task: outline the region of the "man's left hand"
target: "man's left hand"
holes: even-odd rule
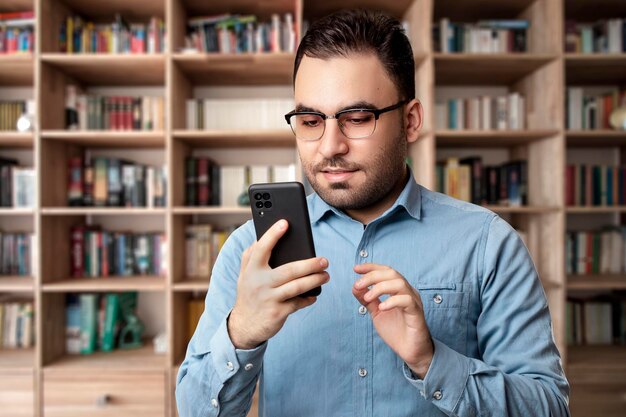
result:
[[[434,348],[430,333],[425,320],[422,301],[418,293],[400,273],[387,266],[370,263],[355,265],[354,271],[363,276],[353,284],[352,293],[362,305],[366,306],[372,318],[374,326],[379,335],[400,357],[420,379],[424,378],[428,370],[434,354]],[[384,295],[390,295],[383,303],[378,298]]]

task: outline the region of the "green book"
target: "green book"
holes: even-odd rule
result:
[[[106,294],[105,313],[104,333],[102,339],[102,351],[108,352],[115,349],[115,344],[116,328],[119,316],[119,295],[115,293]]]
[[[98,294],[81,294],[80,297],[81,325],[81,345],[80,354],[91,354],[96,350],[97,342],[98,308]]]

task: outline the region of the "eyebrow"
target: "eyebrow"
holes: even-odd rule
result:
[[[336,111],[339,112],[344,110],[357,109],[368,109],[375,110],[379,108],[372,103],[362,100],[363,101],[358,101],[350,104],[339,109]],[[295,111],[298,112],[309,112],[324,113],[317,109],[307,106],[300,103],[296,106]]]

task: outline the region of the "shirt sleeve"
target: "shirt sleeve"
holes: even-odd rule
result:
[[[480,296],[482,310],[477,323],[478,343],[481,359],[470,358],[450,348],[438,340],[434,340],[434,356],[429,369],[423,380],[418,379],[404,363],[404,377],[419,390],[420,394],[449,416],[568,416],[569,386],[564,374],[559,353],[554,342],[547,300],[528,251],[515,231],[503,220],[495,215],[489,226],[485,247]]]
[[[236,298],[236,289],[242,253],[255,239],[253,230],[248,223],[235,231],[229,238],[220,252],[213,269],[209,289],[205,301],[205,309],[187,349],[186,355],[177,375],[176,398],[179,415],[185,417],[246,416],[252,404],[252,399],[257,381],[261,372],[266,343],[252,350],[243,350],[235,349],[229,336],[227,328],[227,320]]]

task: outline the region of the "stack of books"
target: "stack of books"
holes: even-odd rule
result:
[[[34,325],[34,310],[32,301],[26,301],[12,300],[6,296],[0,302],[0,349],[17,348],[28,348],[34,345],[35,332]]]
[[[185,179],[186,183],[185,206],[222,206],[227,207],[248,206],[241,203],[242,199],[247,199],[247,187],[253,183],[284,182],[296,180],[296,171],[295,164],[283,165],[260,165],[248,166],[238,165],[220,166],[208,157],[187,157],[185,167]]]
[[[493,97],[484,96],[465,99],[451,99],[444,103],[437,103],[435,107],[436,125],[437,129],[464,130],[521,130],[526,128],[525,117],[525,98],[518,93],[514,92],[505,96]]]
[[[481,205],[522,206],[527,204],[527,195],[528,185],[526,161],[513,161],[497,166],[484,166],[480,157],[470,157],[461,159],[453,158],[437,163],[436,170],[436,190],[458,199]]]
[[[157,17],[150,18],[149,23],[129,23],[117,13],[114,20],[111,24],[96,24],[86,21],[78,15],[68,16],[59,29],[59,48],[61,53],[129,53],[136,54],[165,52],[165,26],[163,20]]]
[[[285,120],[284,115],[294,109],[294,99],[259,99],[251,98],[249,99],[189,99],[186,104],[187,128],[192,130],[201,129],[290,129]]]
[[[229,235],[234,231],[235,227],[230,228],[227,230],[215,230],[211,224],[194,224],[185,226],[186,262],[186,276],[193,278],[204,278],[209,279],[211,274],[212,268],[220,251]]]
[[[14,276],[33,276],[37,264],[36,247],[36,242],[35,235],[31,233],[14,233],[0,232],[0,274]]]
[[[66,129],[73,130],[140,130],[147,131],[164,129],[164,97],[136,96],[102,96],[95,94],[82,94],[75,85],[67,85],[66,90]]]
[[[626,52],[626,19],[614,18],[615,19],[601,20],[591,23],[579,23],[573,20],[566,21],[565,46],[565,51],[571,53],[621,53]]]
[[[566,205],[571,206],[616,206],[626,204],[626,166],[611,166],[607,165],[597,166],[581,164],[571,164],[566,166],[565,180],[566,186]]]
[[[0,157],[0,207],[27,208],[34,208],[36,204],[35,198],[36,196],[36,173],[34,168],[30,167],[20,167],[19,163],[16,159]]]
[[[614,227],[607,227],[606,229],[595,231],[586,231],[568,232],[566,236],[566,272],[571,275],[610,274],[617,274],[626,273],[626,254],[625,250],[626,228]]]
[[[286,13],[281,21],[279,14],[272,14],[271,22],[263,23],[257,21],[257,17],[252,15],[235,15],[227,14],[212,16],[196,17],[188,20],[188,33],[185,39],[185,46],[182,52],[201,52],[231,54],[246,53],[281,52],[295,53],[296,47],[296,42],[298,38],[296,27],[291,13]]]
[[[165,276],[167,269],[167,247],[165,234],[159,232],[153,233],[131,233],[104,231],[98,226],[90,225],[82,225],[71,228],[71,273],[73,277],[99,277],[145,275]]]
[[[34,29],[35,19],[33,11],[12,12],[0,13],[0,54],[6,53],[9,54],[13,53],[34,52]]]
[[[569,299],[566,306],[566,331],[567,343],[571,345],[626,345],[626,300],[622,297],[615,295],[610,295],[596,298],[584,299]]]
[[[435,51],[447,53],[497,53],[526,52],[527,46],[527,31],[530,23],[526,20],[481,20],[475,23],[451,23],[448,18],[443,18],[433,25],[433,47]]]
[[[602,94],[595,94],[587,92],[581,87],[569,87],[567,90],[567,105],[566,128],[570,130],[583,130],[610,129],[611,127],[609,122],[611,114],[615,108],[626,105],[626,90],[621,91],[616,88],[611,89]]]

